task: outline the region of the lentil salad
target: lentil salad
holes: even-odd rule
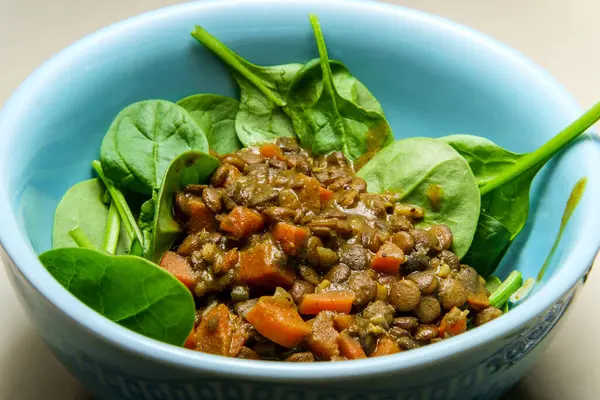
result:
[[[53,248],[39,256],[50,273],[79,300],[116,323],[154,339],[198,351],[239,358],[298,362],[346,360],[387,355],[442,341],[497,318],[524,299],[536,284],[532,277],[523,284],[521,272],[512,271],[503,282],[492,274],[527,219],[530,183],[540,167],[600,118],[598,104],[542,147],[529,154],[514,154],[483,138],[468,135],[393,140],[391,128],[378,101],[340,61],[329,60],[318,18],[310,15],[320,57],[305,63],[260,67],[245,60],[198,26],[191,35],[230,67],[240,91],[239,100],[213,94],[196,94],[174,103],[164,100],[145,100],[122,109],[109,128],[100,149],[100,160],[91,163],[98,177],[73,185],[58,205],[54,221]],[[571,201],[563,226],[578,200]],[[544,266],[536,279],[543,279]],[[581,193],[586,183],[577,184]]]

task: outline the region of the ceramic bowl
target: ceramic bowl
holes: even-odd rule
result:
[[[36,256],[50,247],[53,213],[60,198],[70,186],[91,176],[90,162],[98,156],[100,143],[111,121],[124,106],[139,100],[154,98],[174,100],[205,91],[235,96],[235,88],[223,64],[189,36],[194,24],[201,25],[252,62],[263,65],[305,61],[318,56],[307,14],[314,11],[320,18],[332,59],[341,59],[381,102],[397,138],[465,133],[484,136],[515,152],[528,152],[538,147],[582,112],[571,96],[544,71],[512,50],[476,32],[433,16],[381,3],[338,0],[265,0],[243,1],[213,0],[162,9],[123,21],[91,35],[64,50],[38,69],[14,94],[0,115],[0,236],[10,280],[44,341],[65,365],[99,399],[187,400],[192,399],[411,399],[496,399],[521,377],[548,343],[552,332],[584,279],[599,245],[600,210],[595,199],[600,198],[600,146],[591,134],[584,137],[544,168],[533,183],[530,220],[498,271],[502,277],[516,267],[527,277],[535,276],[552,246],[570,189],[581,176],[588,176],[587,190],[565,233],[541,288],[519,307],[491,323],[441,343],[387,357],[347,362],[302,364],[239,360],[190,351],[150,340],[101,317],[74,298],[47,273]]]

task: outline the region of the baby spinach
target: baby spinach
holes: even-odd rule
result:
[[[486,215],[486,220],[480,222],[473,247],[465,257],[483,276],[493,272],[512,241],[521,231],[526,223],[529,209],[529,192],[531,184],[537,173],[554,155],[573,141],[600,118],[600,103],[598,103],[549,141],[534,152],[525,154],[515,154],[500,147],[485,138],[467,135],[452,135],[441,139],[450,145],[467,160],[476,178],[481,194],[482,216]],[[506,242],[503,250],[499,253],[502,243],[501,238],[507,239],[502,226],[510,232],[510,238]]]
[[[379,104],[370,100],[372,96],[362,95],[358,100],[363,100],[366,107],[362,106],[341,96],[335,86],[333,76],[334,68],[339,76],[345,76],[341,83],[348,83],[349,72],[341,65],[337,63],[331,64],[318,20],[316,16],[311,14],[310,18],[315,34],[320,57],[320,72],[316,62],[308,63],[298,74],[290,88],[286,110],[291,117],[295,132],[300,139],[302,146],[311,150],[314,155],[324,154],[340,149],[359,168],[378,151],[393,141],[391,128],[380,110]]]
[[[109,214],[109,207],[102,201],[106,191],[105,187],[99,179],[91,179],[76,184],[67,191],[59,203],[55,212],[53,231],[53,248],[76,247],[76,243],[69,232],[78,227],[82,230],[96,248],[100,248],[103,246],[105,231]],[[123,228],[118,229],[124,233],[120,235],[116,249],[116,253],[123,254],[128,253],[130,242]]]
[[[425,211],[425,216],[420,225],[427,227],[434,224],[445,224],[453,231],[453,251],[461,258],[465,255],[473,240],[480,214],[480,197],[478,187],[472,172],[464,158],[449,145],[441,141],[428,138],[411,138],[397,141],[379,151],[357,174],[367,182],[368,191],[377,193],[386,192],[397,192],[399,201],[422,207]],[[431,184],[441,186],[442,197],[435,210],[426,193]]]
[[[189,150],[208,151],[208,143],[205,133],[184,108],[176,104],[162,100],[149,100],[132,104],[120,112],[110,127],[102,143],[100,153],[100,161],[107,177],[120,187],[150,195],[153,189],[159,188],[166,169],[172,160],[183,152]]]
[[[219,160],[205,153],[190,151],[182,154],[173,161],[167,170],[160,190],[154,198],[143,205],[140,217],[140,223],[144,230],[144,237],[151,240],[146,240],[146,258],[158,263],[162,255],[165,251],[170,249],[182,231],[181,227],[173,215],[173,208],[175,192],[182,189],[186,184],[207,182],[213,172],[219,165]],[[152,213],[151,225],[149,217]]]
[[[496,268],[508,248],[511,241],[511,232],[501,223],[496,219],[481,212],[479,218],[473,241],[469,250],[462,259],[462,262],[476,268],[479,274],[485,277],[489,276]]]
[[[194,301],[190,291],[180,282],[168,272],[147,260],[133,256],[112,256],[99,251],[83,248],[63,248],[47,251],[39,256],[40,260],[53,277],[72,294],[85,304],[105,317],[129,329],[151,338],[178,346],[182,345],[193,327],[195,315]]]
[[[532,181],[539,167],[508,182],[502,186],[482,196],[482,214],[494,219],[511,232],[510,240],[514,239],[524,226],[527,218],[529,205],[529,192]],[[440,139],[450,145],[467,160],[480,188],[489,180],[515,165],[525,155],[513,153],[502,148],[489,140],[482,137],[467,135],[452,135]]]
[[[211,51],[230,67],[233,76],[240,89],[240,104],[235,123],[236,131],[240,140],[246,147],[255,146],[265,142],[269,142],[281,137],[295,137],[291,122],[282,109],[285,104],[286,96],[290,83],[303,64],[289,64],[265,67],[255,65],[247,61],[235,53],[201,27],[197,25],[191,35]]]
[[[239,106],[239,101],[228,97],[214,94],[196,94],[183,99],[176,103],[185,109],[203,130],[206,134],[209,146],[209,148],[219,154],[225,154],[234,152],[244,148],[237,135],[235,127],[235,121]]]
[[[117,209],[122,221],[125,231],[130,242],[129,250],[129,254],[141,256],[143,253],[143,249],[144,241],[140,230],[136,222],[132,212],[123,194],[105,175],[101,163],[96,160],[92,162],[92,166],[106,187],[114,204]]]
[[[121,225],[121,219],[116,206],[114,202],[111,201],[108,213],[104,235],[102,246],[102,249],[106,251],[111,254],[115,254],[119,239],[120,235]]]

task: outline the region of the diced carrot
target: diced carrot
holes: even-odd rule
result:
[[[196,342],[197,344],[196,335],[194,329],[192,329],[192,330],[184,343],[183,347],[187,348],[188,349],[192,349],[192,350],[196,348]]]
[[[233,248],[226,252],[227,253],[217,255],[213,267],[215,273],[226,273],[235,267],[238,262],[239,254],[237,248]]]
[[[201,322],[196,331],[197,346],[197,350],[208,353],[229,356],[233,334],[233,326],[229,310],[225,304],[219,304],[212,309],[202,318]]]
[[[379,250],[373,258],[371,262],[371,268],[376,271],[392,275],[397,275],[399,272],[400,266],[404,260],[404,255],[402,250],[396,245],[390,242],[388,242],[381,246]]]
[[[300,303],[299,308],[299,313],[304,314],[315,315],[322,311],[334,311],[346,314],[350,312],[355,296],[354,292],[339,290],[341,291],[331,291],[305,294]]]
[[[331,199],[333,195],[333,191],[332,191],[321,186],[319,189],[319,194],[321,203],[325,203]]]
[[[277,286],[281,286],[285,288],[290,288],[296,277],[296,273],[295,269],[285,265],[286,261],[285,255],[273,244],[268,243],[259,243],[239,253],[239,267],[237,271],[236,280],[241,283],[251,286],[267,287],[272,288]]]
[[[186,259],[178,254],[171,251],[166,251],[161,258],[159,265],[174,276],[191,290],[194,288],[197,282],[197,277]]]
[[[189,218],[185,225],[187,233],[194,233],[202,231],[203,229],[212,230],[216,225],[215,215],[204,202],[201,197],[190,194],[185,194],[185,205],[181,206],[181,211]]]
[[[329,312],[320,312],[311,324],[311,332],[308,336],[306,342],[307,347],[318,357],[322,360],[329,360],[333,357],[341,355],[338,342],[339,335],[333,325],[333,314]]]
[[[443,317],[439,325],[439,335],[442,339],[448,335],[454,336],[463,333],[467,330],[467,312],[462,311],[456,307],[454,307]]]
[[[468,295],[467,302],[470,307],[478,311],[488,307],[490,305],[489,298],[486,294],[484,290],[482,290],[476,293],[471,293]]]
[[[267,158],[276,158],[282,160],[286,159],[285,158],[282,153],[280,148],[276,145],[272,143],[266,143],[268,144],[263,144],[259,149],[260,154],[264,157]]]
[[[264,220],[260,213],[246,207],[238,206],[233,209],[223,220],[220,225],[220,229],[225,231],[239,238],[244,238],[249,236],[254,233],[261,231],[264,227]]]
[[[334,316],[334,324],[335,328],[339,331],[342,331],[351,327],[356,321],[356,317],[355,315],[345,314],[337,314],[335,315]]]
[[[246,320],[251,323],[258,332],[268,339],[282,346],[290,348],[296,347],[310,332],[310,326],[303,320],[295,309],[271,297],[265,296],[260,298],[254,307],[245,316]]]
[[[281,222],[279,222],[274,226],[272,231],[273,237],[281,246],[281,247],[286,254],[293,256],[297,255],[306,245],[309,237],[309,231],[305,228],[299,227],[292,224]]]
[[[383,336],[378,339],[377,344],[375,350],[368,357],[375,357],[388,355],[400,352],[401,350],[392,338],[385,336]]]
[[[345,357],[348,359],[359,359],[366,358],[366,355],[359,342],[355,339],[351,337],[345,332],[341,332],[338,338],[338,342],[340,353],[340,355]]]

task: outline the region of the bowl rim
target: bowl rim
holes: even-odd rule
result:
[[[569,266],[561,271],[560,277],[554,276],[535,294],[520,306],[518,313],[510,313],[481,327],[445,341],[444,346],[433,345],[386,357],[341,363],[291,364],[237,359],[196,352],[159,342],[128,330],[94,312],[77,300],[54,279],[48,280],[49,274],[39,261],[28,240],[20,233],[7,191],[0,191],[0,244],[15,266],[15,271],[51,304],[91,334],[135,356],[198,372],[207,372],[227,377],[257,380],[282,380],[299,383],[308,380],[319,382],[348,379],[411,371],[444,361],[484,347],[489,342],[510,336],[539,316],[573,288],[581,279],[592,263],[600,244],[600,236],[577,244],[564,258],[563,263]],[[28,97],[60,70],[69,66],[79,52],[93,46],[110,36],[140,25],[151,24],[160,19],[169,18],[212,8],[239,8],[259,3],[281,6],[280,0],[207,0],[166,7],[134,16],[108,26],[77,41],[48,60],[24,81],[5,104],[0,116],[0,187],[6,187],[8,169],[1,161],[7,159],[9,139],[17,131],[18,121],[26,116]],[[460,35],[466,41],[476,42],[487,51],[510,59],[516,69],[537,79],[537,83],[550,90],[560,94],[557,100],[563,108],[565,116],[574,118],[581,114],[581,109],[569,93],[545,71],[518,52],[482,33],[437,16],[393,4],[362,0],[289,0],[286,4],[305,4],[340,10],[361,10],[366,13],[376,10],[396,14],[398,19],[417,21],[431,28],[444,31],[450,35]],[[600,221],[600,211],[591,211],[593,218],[588,218],[580,232],[594,233],[594,221]],[[594,163],[599,171],[600,161],[590,160],[590,172]],[[600,187],[588,189],[600,197]]]

